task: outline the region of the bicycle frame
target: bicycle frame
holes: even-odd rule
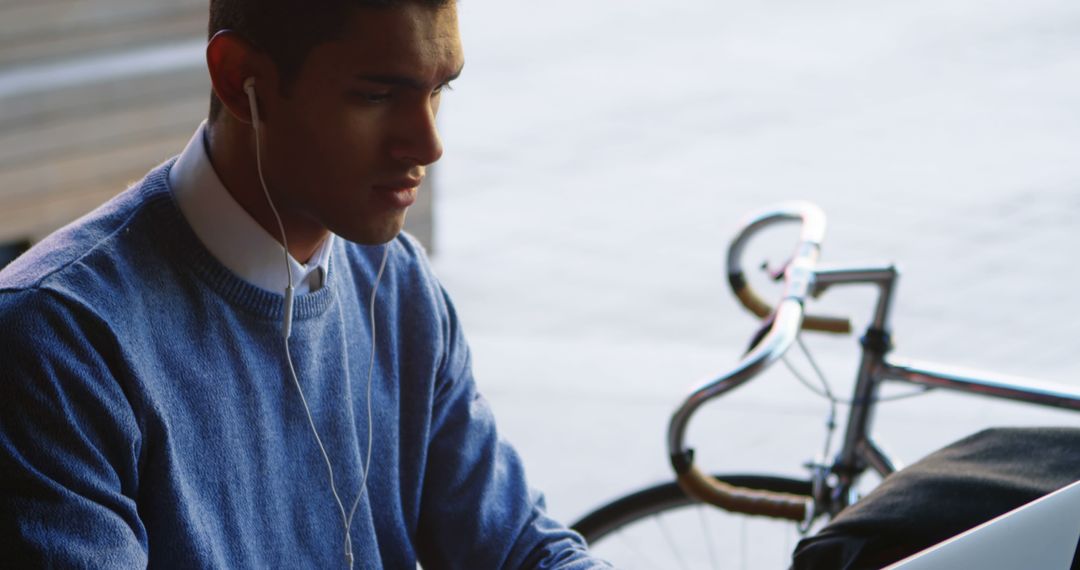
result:
[[[842,446],[829,470],[837,475],[838,481],[827,500],[827,510],[832,516],[850,504],[851,491],[859,476],[869,467],[882,476],[886,476],[897,470],[896,464],[875,444],[870,432],[880,386],[886,381],[904,383],[935,389],[942,389],[1070,410],[1080,411],[1080,391],[1034,380],[947,367],[935,364],[918,364],[912,361],[890,360],[887,355],[891,347],[889,329],[890,304],[899,275],[893,265],[876,268],[854,268],[820,269],[815,272],[815,296],[836,285],[867,284],[878,286],[879,294],[873,319],[861,340],[862,355]]]
[[[816,206],[803,202],[785,203],[751,217],[729,249],[728,264],[729,280],[742,304],[760,317],[773,320],[767,334],[733,371],[696,389],[673,414],[669,427],[668,442],[670,458],[681,485],[689,494],[728,510],[790,519],[807,523],[822,514],[834,515],[851,503],[853,487],[869,467],[884,477],[898,469],[894,463],[873,441],[870,432],[881,385],[886,381],[906,383],[933,389],[942,389],[1070,410],[1080,411],[1080,390],[1036,381],[886,358],[891,348],[889,315],[899,273],[893,265],[870,267],[818,267],[816,263],[824,231],[824,215]],[[846,333],[851,327],[846,319],[803,315],[805,297],[818,296],[830,288],[843,285],[873,285],[879,290],[871,322],[861,340],[862,352],[851,406],[841,448],[830,465],[815,465],[813,497],[801,497],[732,487],[705,474],[693,466],[693,450],[684,446],[684,434],[690,418],[702,404],[747,382],[783,356],[803,328]],[[786,286],[783,298],[775,310],[749,289],[742,272],[740,258],[747,241],[756,232],[773,223],[794,220],[803,221],[802,239],[784,272]],[[828,475],[835,475],[836,485],[827,484]]]

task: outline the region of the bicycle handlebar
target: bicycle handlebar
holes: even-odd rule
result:
[[[730,247],[728,261],[729,280],[743,304],[762,317],[773,315],[773,323],[765,337],[731,372],[696,389],[673,414],[668,429],[668,451],[680,485],[688,494],[730,511],[773,516],[803,522],[811,509],[809,497],[736,487],[718,480],[695,467],[693,463],[693,450],[684,446],[684,434],[690,418],[705,402],[739,386],[759,374],[780,358],[795,341],[801,328],[812,328],[837,332],[851,330],[848,320],[828,317],[805,317],[803,309],[806,297],[813,291],[814,273],[825,228],[825,215],[818,207],[807,202],[787,202],[751,217]],[[793,257],[784,269],[785,289],[782,299],[774,311],[746,286],[740,264],[742,252],[749,238],[759,230],[774,223],[792,220],[802,220],[801,238]]]
[[[808,247],[818,250],[825,234],[825,216],[819,207],[807,202],[785,202],[772,209],[753,215],[743,223],[743,229],[729,247],[727,261],[728,281],[737,298],[749,311],[763,319],[773,314],[774,309],[750,288],[742,268],[742,255],[746,244],[755,233],[767,226],[781,221],[802,220],[802,228],[799,247],[789,266],[804,258],[801,249]],[[803,329],[842,334],[851,333],[851,323],[849,319],[823,316],[805,315],[802,324]],[[807,276],[800,273],[798,282],[792,282],[786,270],[784,276],[789,279],[784,298],[794,295],[803,300],[807,293],[808,278],[812,278],[812,265]]]

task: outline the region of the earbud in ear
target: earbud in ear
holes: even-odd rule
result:
[[[243,88],[247,95],[250,109],[252,122],[256,129],[259,121],[259,114],[256,97],[254,83],[255,85],[255,77],[249,77],[244,81]]]

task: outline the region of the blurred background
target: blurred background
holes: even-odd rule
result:
[[[10,253],[38,239],[110,198],[159,162],[181,150],[206,112],[209,82],[200,53],[207,17],[207,2],[193,0],[5,0],[0,3],[0,240]]]
[[[600,501],[651,481],[671,478],[663,444],[668,417],[690,388],[733,367],[757,325],[727,289],[723,264],[727,246],[745,214],[781,200],[808,199],[824,208],[830,224],[821,260],[831,263],[895,261],[903,273],[894,310],[895,352],[900,356],[1080,384],[1080,267],[1080,4],[1069,0],[912,2],[816,1],[567,1],[468,0],[459,6],[467,60],[465,74],[444,102],[443,129],[447,149],[438,182],[436,267],[457,303],[471,340],[477,377],[556,515],[572,519]],[[821,446],[826,405],[777,365],[776,370],[701,411],[690,428],[701,466],[718,471],[766,471],[798,475]],[[883,406],[877,417],[878,438],[898,459],[910,463],[929,451],[988,425],[1080,424],[1080,418],[987,400],[936,393]],[[850,386],[857,362],[856,339],[805,336],[839,392]],[[872,309],[872,291],[836,289],[815,306],[818,312],[848,314],[861,331]],[[780,264],[793,246],[794,228],[746,257]]]
[[[456,302],[474,352],[475,375],[556,516],[571,520],[604,500],[670,476],[663,445],[667,417],[691,387],[732,367],[757,325],[727,290],[723,265],[726,246],[746,213],[786,199],[818,202],[830,218],[823,262],[896,261],[903,272],[894,318],[896,354],[1072,384],[1080,383],[1080,268],[1080,4],[1070,0],[853,1],[607,0],[463,0],[459,12],[468,65],[444,101],[440,119],[446,150],[410,228],[433,246],[435,267]],[[0,4],[0,240],[11,253],[95,206],[183,147],[205,112],[209,87],[202,61],[206,3],[189,0],[3,0]],[[826,405],[780,368],[701,412],[690,433],[701,464],[712,470],[802,474],[801,463],[820,450]],[[876,431],[883,446],[905,462],[987,425],[1080,424],[1080,419],[1038,409],[935,393],[890,404],[879,412]],[[840,393],[850,384],[857,358],[855,338],[807,338]],[[816,306],[818,312],[845,313],[863,327],[874,299],[868,290],[833,291]],[[772,236],[748,258],[781,263],[793,243],[794,232]]]

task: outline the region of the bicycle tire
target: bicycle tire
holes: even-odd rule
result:
[[[612,501],[590,512],[570,526],[583,536],[597,556],[606,557],[620,568],[682,568],[717,567],[768,568],[787,567],[797,531],[795,523],[764,517],[727,512],[701,502],[687,495],[676,482],[670,481],[645,488]],[[751,474],[741,475],[724,474],[715,477],[730,484],[748,488],[810,496],[811,482],[784,477]],[[764,549],[763,554],[745,552],[748,543],[748,525],[754,525],[754,548]],[[700,531],[688,532],[697,522],[689,512],[693,510],[704,524]],[[673,533],[664,524],[678,525],[678,545],[673,543]],[[629,534],[626,545],[615,544],[615,536]],[[686,543],[690,535],[700,536],[701,545]],[[785,534],[791,542],[783,545],[772,544]],[[723,536],[737,527],[739,534],[736,538]],[[653,556],[665,556],[665,562],[659,563],[652,560]],[[715,518],[719,533],[707,522]],[[742,550],[731,548],[741,541]],[[663,545],[664,549],[655,549],[653,545]]]

